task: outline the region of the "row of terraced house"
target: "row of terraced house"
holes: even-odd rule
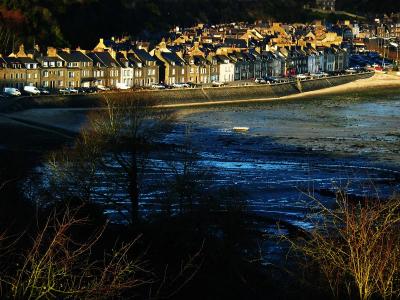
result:
[[[155,58],[149,55],[148,52],[142,49],[134,49],[125,54],[125,56],[120,53],[116,54],[108,51],[87,51],[80,49],[73,50],[69,49],[57,49],[49,47],[44,55],[36,49],[30,52],[24,50],[24,46],[21,45],[18,52],[5,57],[0,56],[0,86],[21,88],[25,86],[30,86],[43,87],[51,90],[55,90],[68,87],[72,88],[83,87],[103,86],[108,87],[116,87],[118,83],[124,82],[131,87],[136,86],[148,86],[159,82],[159,67]]]
[[[308,43],[278,43],[260,46],[250,43],[251,39],[247,38],[225,38],[221,41],[211,43],[204,40],[184,38],[182,42],[178,42],[182,36],[173,41],[163,41],[150,47],[150,43],[110,40],[101,39],[96,47],[90,51],[79,49],[58,49],[50,47],[43,54],[37,47],[27,52],[22,44],[18,51],[7,56],[0,56],[0,85],[19,88],[28,85],[53,89],[58,89],[68,87],[88,87],[100,85],[111,88],[115,87],[120,83],[130,87],[147,87],[157,83],[170,84],[188,82],[198,84],[207,84],[215,81],[220,82],[229,82],[243,80],[250,80],[267,76],[282,77],[300,74],[328,72],[340,72],[348,68],[349,52],[337,43],[329,45],[320,45]],[[257,31],[247,31],[247,35],[257,36]],[[306,38],[316,38],[308,34]]]

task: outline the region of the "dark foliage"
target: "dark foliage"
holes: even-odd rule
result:
[[[144,39],[156,38],[161,34],[176,25],[183,26],[192,25],[198,22],[216,23],[238,21],[253,21],[257,19],[273,19],[283,21],[299,21],[310,20],[313,16],[303,9],[304,4],[314,2],[310,0],[281,0],[277,1],[265,0],[102,0],[1,0],[0,5],[0,20],[2,51],[9,51],[23,41],[31,45],[36,42],[42,45],[49,45],[62,46],[70,44],[87,48],[93,47],[99,37],[106,37],[125,34],[134,35]],[[338,0],[337,9],[369,14],[400,11],[400,2],[395,0],[376,1],[372,0]]]

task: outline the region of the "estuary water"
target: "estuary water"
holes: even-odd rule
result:
[[[339,188],[345,189],[352,197],[389,197],[400,189],[400,91],[390,90],[377,93],[365,93],[331,96],[298,100],[271,102],[241,105],[232,105],[177,110],[178,119],[172,130],[162,138],[162,142],[169,144],[184,144],[190,141],[191,146],[198,155],[197,165],[213,174],[213,178],[207,184],[213,188],[235,186],[244,192],[247,208],[250,212],[289,222],[295,225],[307,228],[310,224],[303,220],[309,209],[310,198],[314,197],[328,205],[333,205],[335,191]],[[76,131],[85,124],[88,111],[77,109],[36,109],[16,114],[16,117]],[[147,187],[142,190],[141,209],[144,214],[161,211],[164,203],[158,203],[159,195],[154,188],[162,177],[167,179],[173,172],[170,166],[176,157],[167,157],[168,162],[156,156],[152,156],[151,167],[144,176],[144,182]],[[130,209],[123,190],[116,192],[118,202]],[[244,133],[233,132],[233,127],[249,127],[249,131]],[[97,187],[104,190],[107,186],[107,181],[100,180]],[[113,216],[111,208],[106,212]]]
[[[338,188],[345,189],[352,197],[374,197],[387,198],[400,189],[400,92],[392,91],[379,97],[360,94],[352,95],[328,96],[317,99],[250,104],[238,106],[227,106],[202,109],[182,110],[180,121],[173,132],[164,137],[167,143],[181,143],[189,137],[193,147],[199,155],[201,165],[215,173],[214,185],[221,186],[234,185],[245,191],[248,209],[253,212],[304,227],[310,226],[304,220],[312,196],[329,205],[334,203],[334,193]],[[249,131],[245,133],[234,132],[233,127],[249,127]]]

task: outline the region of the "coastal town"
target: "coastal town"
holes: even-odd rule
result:
[[[0,0],[0,299],[239,300],[322,300],[326,299],[379,300],[400,300],[400,0]]]
[[[181,88],[197,86],[219,86],[235,82],[272,83],[284,81],[288,78],[306,79],[356,72],[367,69],[381,72],[386,67],[397,68],[400,31],[400,14],[395,14],[370,21],[340,21],[334,24],[317,20],[308,24],[285,24],[277,22],[258,21],[253,23],[234,23],[214,25],[201,24],[188,28],[175,27],[157,42],[135,40],[129,37],[102,39],[91,50],[48,47],[42,50],[37,44],[30,49],[21,44],[14,52],[0,56],[0,88],[13,92],[18,89],[30,93],[73,93],[115,89],[125,90],[135,88],[145,88],[162,89],[170,87]],[[321,10],[334,11],[335,1],[316,1]]]

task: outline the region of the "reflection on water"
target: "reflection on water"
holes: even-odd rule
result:
[[[213,169],[218,176],[214,183],[221,186],[230,185],[238,185],[247,192],[249,210],[305,226],[301,221],[307,210],[308,194],[313,194],[323,201],[332,203],[332,199],[325,191],[344,186],[350,193],[361,196],[389,196],[399,188],[400,168],[400,96],[388,96],[381,99],[349,98],[339,96],[325,99],[275,103],[185,111],[182,120],[173,133],[166,137],[165,141],[176,143],[182,142],[186,127],[190,127],[190,134],[193,145],[200,155],[202,164]],[[231,129],[236,126],[251,127],[248,133],[236,133]]]
[[[246,192],[249,211],[290,222],[303,227],[310,226],[302,220],[308,209],[310,199],[308,194],[314,195],[328,205],[333,203],[329,190],[345,186],[351,194],[363,196],[374,196],[378,193],[382,196],[388,196],[399,188],[400,168],[400,95],[393,95],[371,98],[360,95],[327,97],[314,100],[291,101],[190,110],[180,110],[181,117],[174,129],[163,138],[163,142],[174,144],[183,144],[187,138],[188,127],[191,143],[200,157],[199,163],[203,168],[211,170],[216,176],[208,183],[213,187],[221,187],[231,185],[238,186]],[[157,202],[158,192],[154,189],[161,177],[167,179],[173,175],[170,165],[175,158],[171,155],[168,162],[156,157],[152,158],[149,168],[143,178],[145,185],[141,200],[142,214],[162,210],[163,205]],[[56,116],[59,127],[69,127],[72,113],[84,124],[82,118],[86,115],[81,111],[58,111],[55,115],[49,110],[40,110],[39,114],[48,116],[48,122],[54,122],[51,116]],[[124,207],[123,212],[128,213],[129,207],[124,189],[114,192],[115,200]],[[108,187],[107,180],[100,176],[97,188],[99,192],[104,192]],[[249,127],[250,131],[246,133],[233,132],[233,127]],[[107,214],[114,215],[113,210],[107,210]]]

